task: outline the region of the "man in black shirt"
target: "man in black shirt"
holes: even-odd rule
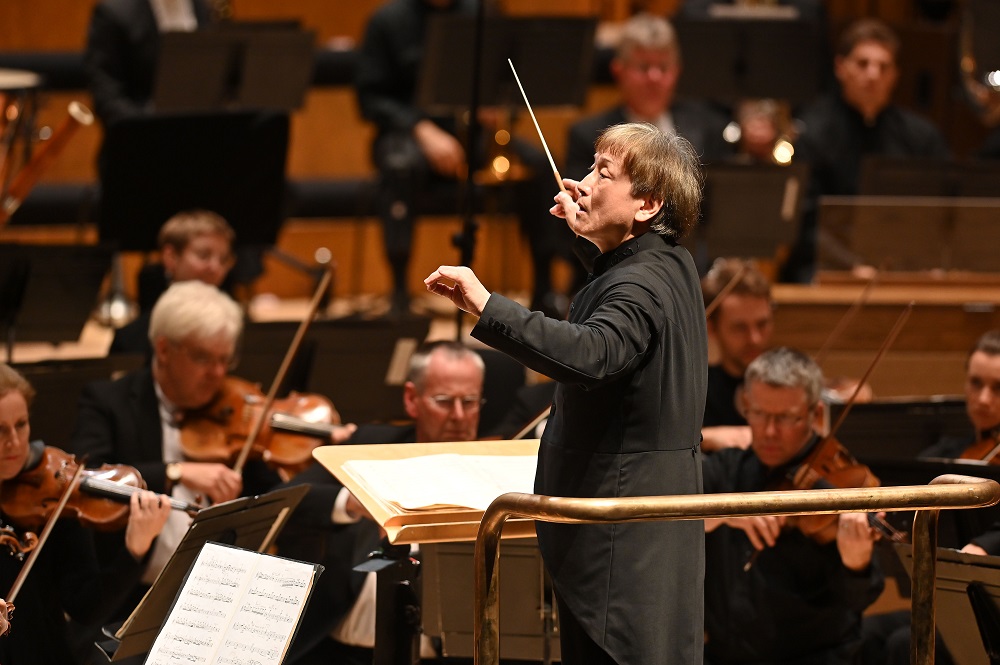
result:
[[[708,334],[718,353],[718,362],[708,367],[708,389],[702,431],[702,450],[708,452],[727,447],[746,448],[750,443],[752,433],[738,407],[738,399],[746,367],[769,346],[773,330],[773,317],[770,282],[751,262],[735,259],[719,259],[701,281],[706,308],[716,302],[714,308],[707,320]],[[721,300],[715,302],[730,283],[732,287]]]
[[[891,96],[898,80],[897,59],[900,41],[890,28],[876,19],[863,19],[851,25],[841,36],[835,58],[835,72],[840,92],[821,100],[803,113],[802,120],[804,128],[795,146],[796,158],[809,164],[811,171],[810,189],[797,242],[781,273],[784,281],[810,282],[815,271],[817,240],[817,209],[819,196],[858,194],[861,161],[867,155],[930,157],[948,157],[949,151],[941,134],[930,122],[915,114],[891,104]]]
[[[864,514],[841,514],[834,542],[821,543],[801,533],[788,517],[762,516],[706,520],[705,661],[714,665],[773,663],[827,665],[852,663],[860,642],[861,613],[882,592],[883,576],[871,557],[877,535]],[[813,430],[821,414],[820,394],[823,380],[820,368],[804,354],[783,347],[763,353],[747,367],[743,405],[753,436],[750,450],[724,449],[704,459],[705,493],[761,491],[776,487],[800,466],[820,440]]]

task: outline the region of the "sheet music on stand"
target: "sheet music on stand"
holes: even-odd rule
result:
[[[505,462],[506,458],[536,458],[539,439],[531,440],[359,445],[318,447],[313,452],[314,457],[342,483],[367,509],[375,521],[383,527],[391,544],[467,541],[475,540],[485,508],[481,501],[474,504],[456,501],[447,505],[437,503],[423,508],[401,506],[390,497],[380,494],[380,483],[371,481],[357,473],[357,463],[372,465],[383,463],[392,468],[383,479],[395,473],[395,478],[400,478],[400,463],[411,462],[413,470],[428,469],[428,464],[443,464],[430,456],[442,456],[479,458],[493,456],[498,459],[497,468],[514,469],[514,473],[497,474],[507,479],[508,486],[496,488],[493,498],[509,491],[527,491],[533,480],[533,463],[530,469],[516,460]],[[511,519],[504,530],[503,537],[527,537],[535,535],[533,521]],[[447,465],[438,471],[451,475],[452,481],[446,484],[459,486],[471,478],[455,478],[455,474],[463,474],[463,463]],[[425,477],[412,476],[414,482],[427,486],[436,484]],[[480,459],[476,465],[479,471],[489,468],[489,464],[483,464]],[[481,492],[477,492],[475,499],[481,499]]]
[[[210,542],[204,545],[193,564],[162,628],[157,636],[146,660],[147,665],[169,665],[178,661],[210,664],[251,663],[262,665],[278,665],[283,661],[317,577],[323,570],[322,565],[302,562]]]
[[[205,543],[212,541],[262,553],[271,546],[291,512],[309,489],[308,484],[273,491],[266,494],[238,499],[204,509],[198,513],[172,556],[136,608],[115,634],[119,643],[109,649],[99,645],[112,662],[146,653],[152,646],[187,574]]]

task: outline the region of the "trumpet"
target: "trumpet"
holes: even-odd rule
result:
[[[63,122],[39,148],[14,178],[9,187],[0,197],[0,227],[6,224],[30,192],[44,171],[58,156],[80,126],[88,126],[94,123],[94,114],[84,105],[75,101],[69,104],[67,116]]]

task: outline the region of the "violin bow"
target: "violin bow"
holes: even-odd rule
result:
[[[291,343],[273,380],[260,411],[260,416],[254,420],[251,430],[243,447],[233,467],[237,473],[241,473],[246,463],[253,446],[260,434],[267,419],[266,415],[273,404],[278,390],[282,383],[308,329],[318,310],[321,301],[329,286],[332,279],[333,264],[327,261],[327,266],[310,303],[308,312],[301,322]]]
[[[545,153],[547,157],[558,186],[561,192],[568,193],[562,181],[562,178],[555,164],[554,160],[545,140],[537,120],[511,59],[508,57],[508,62],[513,73],[515,80],[523,98],[530,116],[540,140]]]
[[[46,523],[36,545],[29,555],[4,600],[9,604],[12,604],[39,555],[45,543],[67,503],[85,469],[85,463],[81,460],[72,478],[63,493],[58,504],[51,514]]]
[[[880,272],[876,272],[869,280],[859,295],[830,332],[818,351],[814,355],[814,360],[818,365],[822,365],[822,361],[836,339],[841,335],[843,331],[856,316],[860,310],[867,302],[879,279]]]
[[[549,417],[551,412],[551,405],[546,408],[513,436],[510,440],[519,440],[525,438],[530,433],[534,431],[540,423]]]
[[[727,283],[706,307],[705,312],[706,319],[710,318],[714,312],[721,304],[725,297],[731,293],[748,270],[748,263],[742,262],[740,268],[733,275]]]
[[[900,314],[891,330],[886,337],[866,371],[859,381],[852,394],[845,404],[845,407],[825,438],[833,438],[851,410],[861,389],[883,357],[886,352],[892,345],[908,319],[915,305],[915,301],[911,301]]]

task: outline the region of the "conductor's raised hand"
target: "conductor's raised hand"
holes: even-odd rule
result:
[[[554,197],[556,204],[550,209],[550,213],[557,217],[565,219],[571,225],[574,220],[576,215],[580,208],[577,202],[581,197],[589,194],[589,190],[579,182],[565,177],[562,181],[566,191],[561,191]]]
[[[430,292],[450,299],[455,305],[464,311],[477,317],[481,316],[483,310],[490,296],[490,292],[485,288],[470,268],[462,266],[441,266],[424,280],[425,285]]]

